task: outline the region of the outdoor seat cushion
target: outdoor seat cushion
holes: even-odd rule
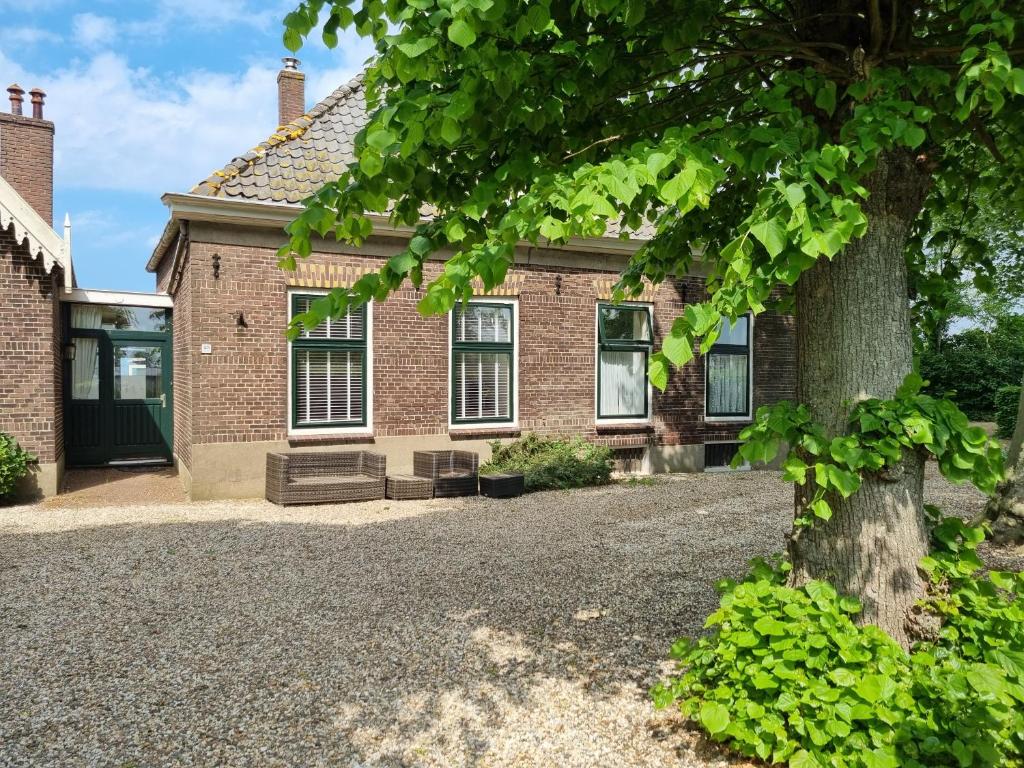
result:
[[[292,478],[288,481],[289,485],[304,486],[323,486],[371,484],[379,484],[383,483],[383,478],[376,478],[368,475],[360,474],[358,475],[338,475],[316,476],[308,476]]]
[[[469,478],[474,476],[474,473],[470,471],[460,470],[443,470],[437,473],[438,478],[454,479],[457,478]]]

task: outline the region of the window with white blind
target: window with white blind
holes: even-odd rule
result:
[[[706,415],[710,418],[741,419],[750,418],[751,394],[751,318],[744,315],[733,322],[723,321],[722,331],[718,339],[706,356]]]
[[[515,362],[514,327],[515,317],[514,306],[509,303],[473,302],[455,307],[451,314],[451,405],[453,425],[483,423],[512,423],[514,419],[514,390]]]
[[[341,318],[327,319],[314,329],[302,332],[291,344],[291,427],[298,430],[323,428],[367,426],[367,351],[367,307],[363,306]],[[306,313],[317,296],[295,294],[291,298],[291,316]]]
[[[650,414],[649,382],[647,374],[649,357],[653,343],[651,310],[649,306],[598,304],[597,353],[597,418],[602,419],[648,419]]]

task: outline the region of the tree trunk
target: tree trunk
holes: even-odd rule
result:
[[[1008,475],[1006,481],[1000,485],[995,496],[989,502],[986,508],[986,516],[993,521],[993,540],[1001,544],[1024,544],[1024,451],[1021,446],[1024,442],[1024,381],[1022,387],[1015,429],[1011,440],[1007,459]]]
[[[929,184],[929,177],[909,153],[891,153],[880,158],[876,169],[864,182],[871,196],[863,205],[869,224],[868,232],[832,261],[825,258],[801,277],[796,289],[798,364],[798,398],[832,437],[847,433],[850,408],[859,400],[875,397],[890,399],[912,368],[912,343],[904,246]],[[789,545],[795,585],[815,579],[830,581],[841,593],[858,597],[864,606],[860,622],[879,626],[907,648],[912,638],[912,608],[924,594],[924,582],[917,564],[928,551],[928,530],[923,512],[923,456],[910,452],[896,470],[865,476],[860,490],[848,499],[828,498],[834,517],[795,530]],[[809,499],[804,489],[797,488],[796,508],[800,515]]]

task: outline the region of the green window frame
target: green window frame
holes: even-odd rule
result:
[[[450,404],[451,424],[455,426],[475,424],[509,424],[515,422],[515,379],[516,371],[515,334],[516,314],[515,305],[509,302],[473,302],[455,307],[451,312],[450,339]],[[499,322],[498,317],[504,317],[504,325]]]
[[[653,314],[649,305],[598,303],[597,374],[597,419],[626,419],[645,420],[650,418],[650,391],[647,374],[650,356],[653,345]],[[642,407],[632,407],[624,402],[621,387],[613,391],[609,373],[604,370],[616,360],[625,363],[620,368],[640,386],[643,400],[633,399],[638,405],[642,402]]]
[[[751,415],[752,372],[751,368],[752,322],[750,314],[739,317],[719,338],[706,355],[705,378],[706,416],[710,418],[749,419]],[[716,387],[730,387],[732,391],[716,391]],[[737,340],[737,331],[742,328],[742,341]]]
[[[368,317],[367,306],[362,306],[339,319],[328,319],[312,330],[304,330],[298,338],[290,342],[291,389],[290,420],[293,431],[367,426]],[[290,296],[291,317],[306,312],[310,303],[321,296],[297,293]]]

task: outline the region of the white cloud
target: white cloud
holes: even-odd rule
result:
[[[0,54],[0,68],[18,80],[41,86],[47,93],[46,116],[56,124],[55,168],[56,184],[68,187],[147,192],[157,195],[166,191],[186,191],[213,171],[270,135],[276,126],[276,69],[252,66],[239,75],[194,71],[180,78],[162,79],[146,69],[134,69],[121,57],[111,53],[100,53],[90,60],[50,74],[27,72]]]
[[[75,15],[72,21],[72,33],[76,44],[87,49],[110,47],[114,42],[117,36],[117,25],[114,19],[89,12]]]
[[[0,44],[7,45],[18,45],[28,47],[46,43],[51,44],[60,43],[62,39],[60,35],[48,29],[31,26],[17,26],[0,28]]]

